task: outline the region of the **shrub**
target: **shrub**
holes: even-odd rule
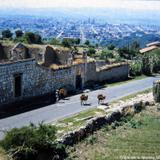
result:
[[[15,30],[16,38],[18,38],[23,36],[23,31],[21,30],[17,30],[16,32]]]
[[[114,50],[115,48],[116,47],[112,44],[111,44],[107,46],[109,50]]]
[[[7,30],[3,30],[2,33],[2,38],[12,38],[13,33],[8,29]]]
[[[85,45],[89,46],[90,45],[90,41],[88,40],[86,40],[85,43]]]
[[[142,72],[147,75],[151,75],[153,71],[154,62],[153,61],[153,56],[152,58],[153,55],[146,53],[148,54],[144,54],[142,58]]]
[[[135,120],[133,119],[128,122],[129,127],[136,129],[141,127],[143,123],[141,123],[143,122],[139,120]]]
[[[130,75],[133,76],[137,76],[142,74],[142,61],[140,60],[135,60],[131,62],[130,67]]]
[[[105,60],[107,60],[109,58],[113,58],[114,56],[112,52],[113,51],[103,50],[100,56],[100,59]]]
[[[56,128],[53,126],[49,125],[45,125],[42,123],[38,126],[32,125],[18,129],[19,128],[15,128],[8,132],[7,133],[5,137],[0,143],[3,148],[7,151],[9,152],[9,153],[14,159],[19,160],[33,160],[31,159],[36,160],[40,155],[43,156],[47,157],[46,160],[50,158],[51,157],[55,157],[58,159],[57,157],[65,157],[66,155],[64,146],[60,145],[55,141],[56,137],[55,135],[56,133]]]
[[[93,135],[91,135],[91,136],[87,138],[87,143],[92,145],[97,142],[97,137]]]
[[[95,55],[96,51],[94,48],[89,48],[88,51],[88,56],[92,56]]]
[[[59,39],[53,38],[48,42],[52,45],[60,45],[61,43]]]

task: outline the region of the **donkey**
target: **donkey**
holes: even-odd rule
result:
[[[88,99],[88,95],[82,94],[80,97],[81,105],[85,105]]]
[[[59,91],[59,97],[60,99],[64,99],[67,95],[67,90],[63,88],[62,87]]]
[[[97,96],[98,102],[98,104],[104,103],[104,101],[106,98],[107,97],[102,95],[104,94],[100,94]]]

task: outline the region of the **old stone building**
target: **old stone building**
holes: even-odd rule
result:
[[[53,47],[49,46],[47,46],[44,54],[44,64],[45,66],[49,66],[53,64],[62,65],[72,65],[73,58],[72,53],[70,50],[62,50],[54,49]]]
[[[44,57],[44,63],[38,64],[36,60],[30,56],[28,56],[28,51],[24,45],[18,44],[11,50],[11,57],[13,57],[12,61],[9,61],[4,63],[0,63],[0,106],[18,101],[22,101],[22,100],[40,96],[45,95],[49,93],[55,93],[56,89],[65,88],[69,91],[73,90],[82,89],[89,81],[98,82],[109,80],[115,81],[120,78],[124,79],[128,77],[128,64],[118,64],[113,67],[105,66],[107,67],[97,68],[96,66],[96,62],[92,60],[92,61],[88,60],[87,56],[81,55],[73,56],[71,52],[66,51],[62,52],[56,50],[49,46],[47,46],[43,55]]]
[[[17,43],[11,51],[11,55],[10,60],[16,61],[19,60],[31,58],[31,56],[29,54],[29,49],[21,43],[18,43],[18,45]]]

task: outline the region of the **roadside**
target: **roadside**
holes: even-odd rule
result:
[[[149,77],[145,75],[142,75],[134,77],[129,77],[127,80],[118,82],[110,83],[103,85],[106,87],[110,87],[118,85],[122,85],[122,84],[134,81],[139,80],[141,80],[146,78]]]
[[[146,100],[153,101],[152,90],[153,89],[149,89],[142,91],[119,99],[112,102],[106,105],[100,105],[96,107],[83,111],[80,112],[76,114],[63,119],[58,120],[58,121],[50,123],[56,126],[58,131],[57,133],[57,137],[61,137],[68,133],[69,132],[79,129],[79,128],[84,126],[90,120],[96,117],[103,116],[111,112],[116,108],[119,106],[129,104],[135,101],[141,101]]]
[[[18,128],[29,125],[30,123],[34,123],[36,125],[42,122],[43,121],[44,123],[48,123],[59,120],[60,119],[71,116],[82,111],[93,108],[97,105],[97,98],[96,98],[98,94],[102,94],[107,96],[107,99],[106,99],[108,103],[112,102],[123,97],[125,97],[147,89],[152,87],[154,81],[159,79],[160,77],[158,76],[156,77],[148,77],[144,79],[130,82],[125,84],[120,85],[101,89],[92,92],[86,93],[89,95],[89,99],[87,103],[92,103],[89,105],[81,106],[79,96],[80,98],[80,95],[76,95],[71,97],[70,96],[68,100],[62,100],[55,104],[45,106],[45,107],[33,110],[29,112],[27,112],[10,117],[6,118],[0,120],[0,128],[3,130],[9,130],[13,128]],[[0,131],[0,139],[3,137],[4,133]]]
[[[112,102],[108,105],[107,106],[103,105],[90,109],[84,111],[76,114],[73,116],[63,119],[56,121],[58,122],[50,123],[56,126],[58,130],[57,135],[58,139],[67,134],[70,132],[75,131],[84,126],[92,119],[93,119],[97,117],[102,117],[107,115],[114,111],[118,107],[122,105],[128,105],[136,101],[137,102],[142,101],[147,99],[150,102],[154,101],[153,100],[151,89],[149,89],[145,90],[145,91],[130,95],[130,97],[126,97],[122,99]],[[139,125],[139,120],[137,125],[137,121],[132,124],[132,120],[130,120],[126,122],[115,122],[110,126],[104,127],[101,129],[95,132],[95,133],[73,147],[69,147],[68,150],[72,159],[85,159],[87,156],[87,159],[95,159],[95,157],[91,158],[87,154],[93,152],[89,149],[94,145],[96,145],[97,139],[101,141],[103,139],[103,135],[101,135],[101,132],[104,133],[104,131],[107,131],[107,135],[114,130],[120,126],[128,128],[127,127],[127,125],[130,124],[134,127]],[[78,149],[78,154],[76,148],[80,145],[84,145],[83,143],[87,144],[86,150],[87,149],[86,154],[81,157],[78,155],[80,151],[84,149],[82,148]],[[4,151],[0,149],[0,159],[4,160],[8,160]],[[100,153],[98,153],[96,158],[101,157],[98,159],[102,159],[101,155],[102,151],[101,149]],[[128,113],[131,110],[127,110]],[[95,136],[98,135],[98,138]],[[103,145],[104,149],[106,148]],[[97,149],[95,146],[95,150]],[[110,155],[108,156],[112,156],[114,155]],[[121,142],[117,143],[120,144]],[[134,116],[137,117],[137,116],[138,115]],[[152,126],[152,125],[153,124],[149,125]],[[158,131],[154,132],[157,133],[157,132]],[[106,142],[105,139],[104,142]],[[127,124],[126,126],[124,125]],[[110,139],[113,137],[109,138]],[[96,155],[91,155],[94,156]],[[120,156],[122,155],[117,155]]]

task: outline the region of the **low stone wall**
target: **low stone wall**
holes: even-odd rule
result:
[[[97,117],[94,118],[89,121],[88,122],[84,127],[82,127],[78,130],[71,132],[67,134],[60,140],[58,140],[59,142],[65,145],[73,145],[77,143],[88,136],[92,134],[93,134],[93,132],[101,128],[103,125],[110,124],[115,121],[118,121],[121,117],[126,116],[127,112],[131,110],[132,108],[133,113],[135,113],[141,111],[145,106],[149,105],[153,105],[153,101],[141,101],[137,102],[133,102],[132,104],[130,104],[123,106],[116,107],[111,113],[105,116]]]

